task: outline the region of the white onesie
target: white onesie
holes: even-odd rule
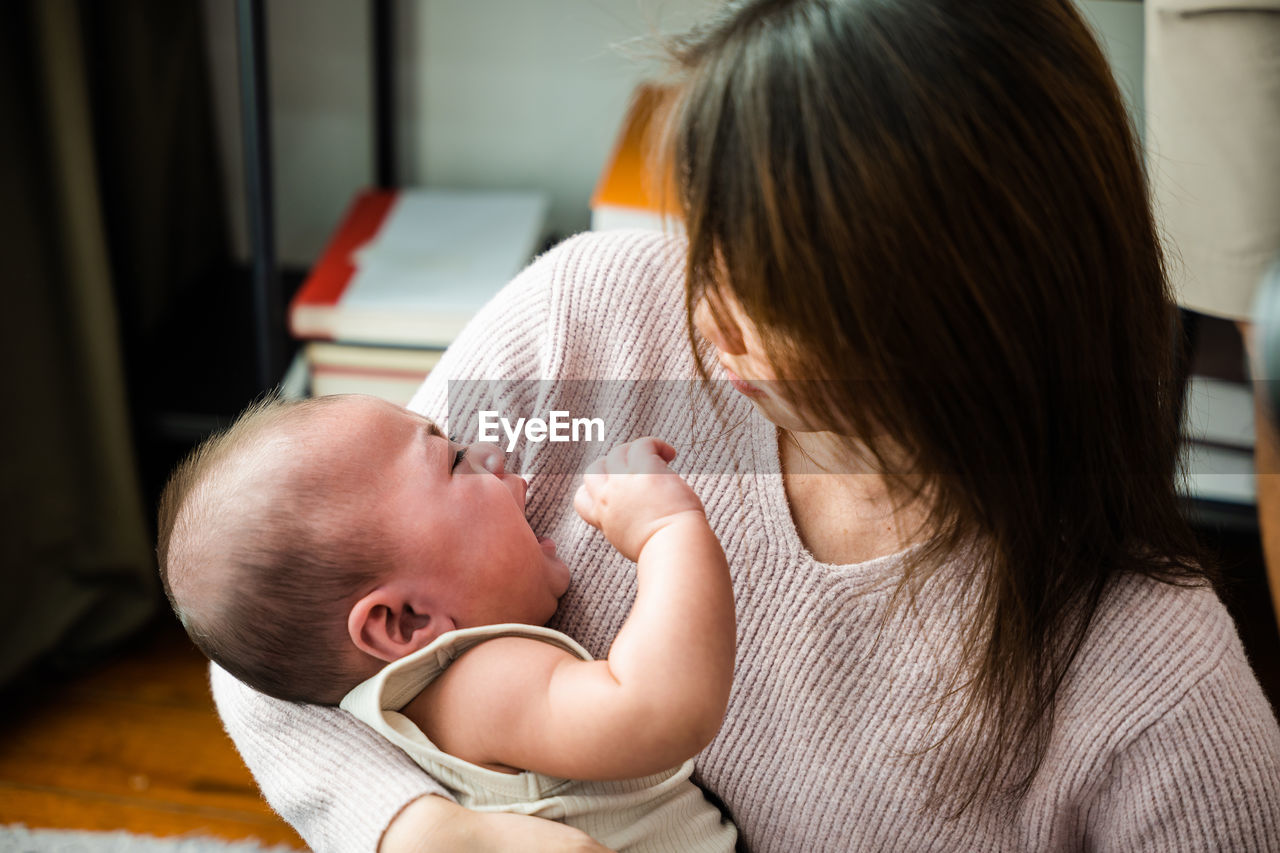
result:
[[[553,644],[586,661],[592,657],[569,636],[551,629],[526,625],[504,624],[447,632],[423,649],[392,663],[348,693],[340,705],[400,748],[450,791],[459,804],[476,811],[520,813],[561,821],[583,831],[601,843],[621,853],[720,853],[734,850],[737,831],[691,781],[693,759],[669,771],[635,779],[602,782],[567,780],[531,772],[503,773],[481,767],[438,750],[400,710],[464,652],[485,640],[516,635]]]

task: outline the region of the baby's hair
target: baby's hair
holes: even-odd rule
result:
[[[350,605],[385,575],[390,548],[372,531],[354,521],[364,495],[343,477],[333,477],[322,459],[308,453],[323,431],[334,397],[292,402],[271,395],[250,405],[231,426],[207,439],[176,467],[159,501],[157,548],[160,575],[167,598],[190,637],[205,655],[243,682],[269,695],[292,701],[334,704],[364,676],[355,668],[355,650],[345,627]]]

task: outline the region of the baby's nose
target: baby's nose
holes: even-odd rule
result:
[[[500,477],[505,473],[505,454],[497,444],[486,442],[478,442],[467,447],[467,455],[472,461],[474,465]]]

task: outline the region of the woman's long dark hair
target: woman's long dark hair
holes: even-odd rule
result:
[[[1182,401],[1173,358],[1178,328],[1135,136],[1104,55],[1071,0],[752,0],[730,3],[712,20],[672,44],[680,76],[668,126],[676,190],[688,236],[688,309],[705,296],[731,295],[763,332],[767,351],[780,376],[808,380],[787,386],[800,408],[868,449],[905,499],[926,496],[931,535],[903,582],[911,595],[948,553],[967,547],[979,556],[969,595],[976,608],[952,682],[940,690],[963,704],[941,740],[959,746],[934,782],[958,812],[985,796],[1025,795],[1042,761],[1053,725],[1055,699],[1112,578],[1131,571],[1172,583],[1204,583],[1194,539],[1181,514],[1176,492]]]

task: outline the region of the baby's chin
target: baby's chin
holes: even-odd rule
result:
[[[556,572],[555,577],[555,583],[553,588],[557,601],[566,593],[570,583],[571,577],[571,573],[566,564],[558,559],[553,558],[552,562]]]
[[[570,581],[571,573],[566,564],[556,556],[555,542],[545,537],[539,537],[539,544],[543,551],[544,556],[547,562],[551,578],[551,588],[557,600],[564,595],[568,588]]]

